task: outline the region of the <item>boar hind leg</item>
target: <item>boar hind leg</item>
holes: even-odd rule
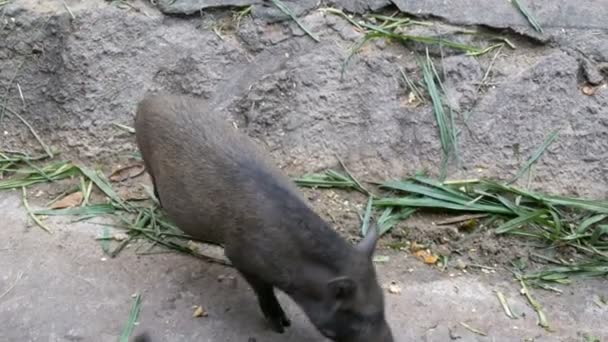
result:
[[[290,321],[286,316],[277,299],[273,290],[273,286],[263,281],[256,276],[241,272],[243,276],[252,287],[257,296],[260,307],[264,315],[271,325],[272,329],[278,333],[282,333],[286,330],[283,328],[291,325]]]
[[[158,188],[153,175],[150,172],[149,174],[152,181],[153,189],[153,193],[157,200],[160,207],[162,208],[162,205],[160,197],[158,192]]]

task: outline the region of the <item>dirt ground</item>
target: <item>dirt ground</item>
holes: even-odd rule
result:
[[[101,227],[92,223],[72,223],[65,219],[50,219],[46,222],[55,234],[50,235],[29,224],[18,194],[9,192],[0,194],[3,222],[3,228],[0,232],[0,267],[2,274],[0,281],[0,334],[5,341],[116,341],[126,321],[135,293],[142,293],[142,308],[136,332],[148,331],[155,341],[265,341],[323,341],[300,310],[283,295],[279,299],[285,303],[294,325],[285,335],[278,335],[268,330],[259,312],[254,294],[232,269],[176,254],[165,254],[136,256],[131,246],[116,259],[107,259],[94,237],[101,236]],[[382,284],[396,283],[401,292],[397,294],[386,293],[388,317],[397,341],[582,341],[583,333],[605,340],[608,336],[605,320],[608,306],[600,307],[593,300],[606,291],[605,280],[584,281],[570,287],[561,295],[535,290],[534,295],[543,306],[554,332],[548,332],[537,326],[537,316],[519,292],[519,287],[503,271],[472,274],[456,270],[443,273],[420,262],[408,254],[379,250],[376,255],[390,256],[389,262],[377,264]],[[505,293],[511,307],[520,317],[515,320],[505,317],[494,291]],[[207,317],[193,318],[194,305],[201,305],[208,313]],[[462,322],[488,335],[483,337],[461,326]]]
[[[164,90],[198,96],[268,148],[279,165],[291,176],[339,167],[336,155],[341,157],[358,179],[375,180],[404,177],[421,170],[437,176],[442,153],[431,105],[410,102],[399,68],[416,81],[422,78],[415,56],[425,53],[423,46],[398,44],[382,40],[367,43],[340,74],[351,45],[363,36],[347,20],[318,11],[318,1],[285,1],[321,39],[316,43],[264,1],[233,0],[236,5],[254,4],[252,14],[235,23],[234,9],[217,6],[218,1],[176,1],[177,7],[163,7],[171,1],[159,1],[167,16],[146,1],[131,1],[129,6],[106,2],[21,0],[0,8],[0,104],[19,112],[60,156],[108,171],[133,162],[134,138],[115,124],[132,126],[133,108],[146,91]],[[413,29],[415,34],[436,35],[472,44],[488,44],[485,40],[460,33],[475,28],[487,34],[505,36],[517,47],[474,57],[447,49],[431,48],[459,126],[460,164],[450,164],[449,178],[483,177],[504,178],[512,177],[550,132],[561,127],[559,138],[550,146],[524,183],[536,190],[601,199],[608,198],[608,25],[601,5],[590,14],[577,7],[565,16],[562,9],[571,2],[531,2],[545,28],[543,35],[533,31],[519,15],[474,15],[485,8],[443,6],[435,0],[421,7],[414,1],[343,1],[326,3],[361,13],[372,10],[391,15],[398,9],[434,24]],[[287,305],[294,325],[284,337],[267,331],[252,293],[233,270],[177,254],[136,255],[134,245],[114,259],[107,259],[95,239],[101,232],[95,221],[73,222],[71,217],[47,219],[54,233],[50,236],[29,222],[17,192],[0,192],[0,337],[13,341],[116,341],[126,321],[135,292],[144,296],[137,332],[147,330],[157,341],[321,341],[297,306]],[[390,257],[377,265],[384,286],[394,281],[401,293],[386,293],[389,320],[399,341],[584,341],[584,333],[608,341],[608,308],[596,299],[607,295],[607,279],[583,280],[562,288],[562,294],[533,289],[554,331],[546,331],[537,325],[537,316],[504,266],[516,258],[527,258],[532,248],[520,239],[501,238],[482,228],[471,234],[453,225],[437,225],[444,213],[420,213],[400,224],[382,239],[377,255]],[[356,240],[365,198],[352,192],[303,190],[317,211],[348,239]],[[6,113],[0,117],[0,150],[39,151],[38,143],[20,121]],[[398,246],[413,242],[426,245],[453,260],[448,270],[426,265]],[[32,206],[40,206],[67,188],[66,182],[29,189]],[[117,186],[120,193],[143,193],[141,185],[149,182],[140,177]],[[519,319],[507,319],[496,297],[495,291],[504,292]],[[189,15],[179,14],[192,2],[209,9]],[[193,305],[203,305],[209,316],[192,318]],[[488,335],[484,337],[465,328],[462,322]]]

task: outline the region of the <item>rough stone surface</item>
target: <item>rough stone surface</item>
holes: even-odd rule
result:
[[[431,105],[416,106],[408,102],[409,90],[404,86],[399,67],[416,80],[422,79],[414,56],[409,48],[381,41],[370,43],[342,70],[349,46],[362,35],[342,18],[315,11],[301,18],[322,40],[316,44],[292,22],[274,23],[248,17],[230,29],[215,32],[210,28],[231,18],[231,12],[204,18],[164,17],[144,3],[136,3],[139,12],[120,9],[110,5],[70,4],[77,17],[73,20],[62,6],[27,1],[7,7],[1,32],[0,81],[5,85],[3,98],[7,105],[27,119],[52,146],[78,158],[112,158],[134,152],[133,138],[116,128],[112,123],[132,124],[133,108],[146,91],[162,89],[208,99],[210,108],[236,121],[239,126],[268,146],[279,163],[293,175],[335,166],[339,154],[361,178],[400,177],[422,169],[436,174],[442,155]],[[446,79],[448,97],[462,131],[460,145],[463,169],[451,168],[451,176],[511,177],[551,130],[562,127],[561,136],[535,168],[533,184],[541,189],[603,198],[607,195],[605,145],[608,91],[601,81],[592,97],[582,93],[586,61],[601,64],[608,41],[605,36],[588,36],[589,41],[573,41],[584,49],[535,46],[511,36],[519,49],[503,49],[492,64],[492,54],[475,59],[450,50],[438,65]],[[28,130],[7,113],[0,124],[3,133],[2,147],[20,148],[24,143],[34,146]],[[487,71],[485,83],[479,86]]]

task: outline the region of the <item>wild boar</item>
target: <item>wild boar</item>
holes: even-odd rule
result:
[[[136,139],[147,170],[153,181],[156,195],[165,213],[183,231],[195,238],[223,245],[227,257],[256,293],[261,310],[274,331],[281,333],[291,324],[276,297],[274,289],[282,290],[298,304],[321,333],[333,341],[344,342],[389,342],[394,340],[385,318],[383,292],[377,280],[372,258],[378,237],[375,226],[355,247],[338,235],[309,205],[299,192],[294,183],[275,166],[268,155],[254,141],[211,110],[201,101],[189,97],[160,94],[147,96],[138,104],[135,122]]]

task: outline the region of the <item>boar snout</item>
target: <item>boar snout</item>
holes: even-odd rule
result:
[[[312,319],[313,323],[325,337],[337,342],[361,342],[368,341],[389,342],[393,341],[391,330],[385,319],[384,308],[384,299],[381,287],[378,284],[373,264],[372,257],[378,238],[377,228],[373,225],[364,239],[356,246],[357,254],[352,261],[352,267],[346,270],[344,275],[338,276],[328,280],[326,284],[324,298],[319,308],[314,308],[315,303],[310,305],[309,315]]]

